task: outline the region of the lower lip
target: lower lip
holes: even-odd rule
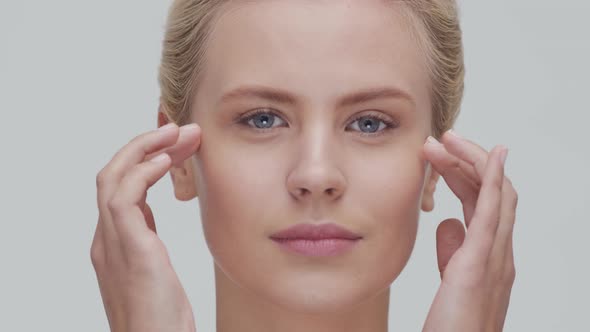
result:
[[[349,250],[356,245],[359,239],[354,240],[337,238],[331,238],[327,239],[316,240],[302,239],[272,239],[281,247],[295,253],[307,256],[321,257],[326,256],[334,256],[342,254]]]

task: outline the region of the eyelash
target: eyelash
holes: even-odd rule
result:
[[[351,124],[365,117],[369,118],[373,118],[378,120],[382,122],[386,125],[383,129],[374,133],[368,133],[359,131],[359,135],[366,137],[374,137],[382,135],[387,132],[398,127],[398,124],[382,115],[377,113],[365,114],[367,113],[354,117]],[[271,110],[267,108],[263,108],[249,112],[244,115],[239,115],[237,122],[242,125],[246,126],[255,130],[259,132],[267,132],[272,130],[274,128],[265,128],[267,129],[257,128],[249,125],[248,121],[254,117],[259,114],[269,114],[273,116],[280,117],[278,113]]]

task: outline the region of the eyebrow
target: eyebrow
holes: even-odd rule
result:
[[[297,105],[298,101],[297,96],[289,92],[280,89],[256,85],[252,86],[245,86],[239,87],[224,94],[220,99],[220,103],[228,102],[233,99],[246,98],[259,98],[274,102],[292,106]],[[415,101],[410,94],[400,89],[393,87],[379,87],[363,90],[348,94],[340,98],[337,103],[338,108],[362,103],[377,99],[392,98],[405,99],[415,105]]]

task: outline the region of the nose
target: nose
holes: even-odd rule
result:
[[[345,177],[337,166],[336,157],[336,149],[330,148],[330,144],[325,139],[322,143],[316,140],[305,146],[309,147],[300,151],[295,168],[291,172],[287,180],[288,189],[292,197],[298,200],[326,200],[331,201],[336,200],[344,193],[346,185]]]

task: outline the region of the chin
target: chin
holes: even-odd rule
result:
[[[329,273],[325,272],[284,272],[283,276],[278,275],[266,285],[259,285],[261,294],[270,302],[289,311],[305,314],[334,314],[345,313],[353,309],[357,305],[373,297],[389,285],[375,284],[376,280],[359,280],[357,275],[352,270],[348,272]]]
[[[372,299],[379,301],[377,297],[385,292],[402,271],[411,253],[412,236],[402,236],[406,241],[389,241],[398,237],[383,239],[376,238],[346,255],[337,258],[313,259],[304,258],[279,251],[270,240],[259,247],[252,247],[252,241],[240,241],[240,237],[232,241],[219,241],[219,246],[210,245],[209,247],[217,265],[232,282],[267,304],[278,307],[290,312],[313,315],[318,314],[344,314],[353,310],[358,306]]]
[[[335,292],[327,292],[322,286],[314,289],[298,290],[284,291],[286,290],[277,290],[277,293],[271,294],[270,302],[289,311],[298,313],[312,315],[319,314],[338,314],[348,312],[365,299],[358,290],[342,289]]]

